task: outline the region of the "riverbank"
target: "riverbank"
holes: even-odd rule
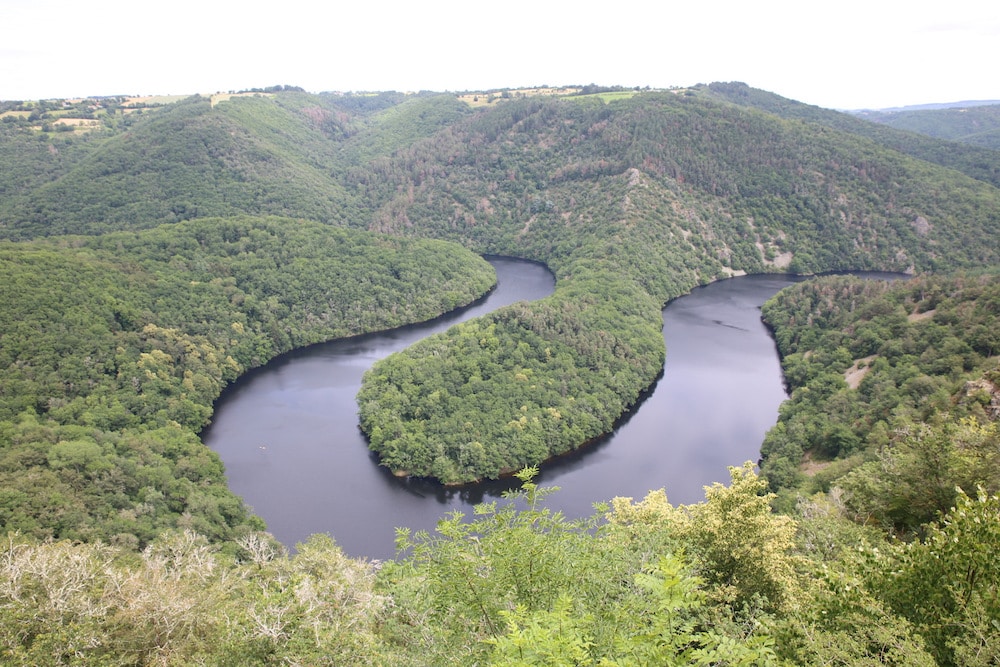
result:
[[[221,403],[206,442],[224,459],[231,488],[245,497],[279,540],[291,547],[316,532],[331,534],[348,554],[383,559],[393,558],[395,527],[433,531],[438,520],[452,510],[472,515],[475,504],[496,500],[518,483],[512,478],[454,488],[421,478],[398,479],[378,463],[357,427],[355,392],[367,365],[433,331],[407,328],[385,341],[356,341],[343,346],[335,342],[267,369]],[[548,499],[549,507],[573,517],[590,516],[594,503],[618,496],[642,497],[652,489],[665,488],[674,503],[700,502],[705,484],[728,481],[728,466],[759,458],[760,440],[777,418],[777,407],[785,397],[774,344],[759,318],[759,304],[793,279],[785,276],[751,276],[711,284],[673,301],[664,309],[661,335],[669,351],[662,376],[647,397],[615,424],[610,433],[541,466],[537,482],[562,488]],[[516,262],[508,269],[498,268],[497,296],[517,280],[513,301],[544,297],[555,283],[546,270]],[[261,440],[268,440],[267,451],[256,448]],[[544,281],[542,286],[531,284],[530,277]]]

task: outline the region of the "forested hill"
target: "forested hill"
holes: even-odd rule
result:
[[[709,98],[754,108],[786,118],[792,118],[820,124],[868,138],[887,148],[936,164],[954,169],[995,186],[1000,186],[1000,145],[996,139],[996,106],[970,110],[971,117],[958,112],[967,110],[944,110],[889,113],[871,112],[843,113],[799,102],[737,82],[697,86],[698,93]]]
[[[899,129],[923,134],[938,138],[951,140],[1000,151],[1000,104],[993,102],[988,104],[957,105],[938,109],[909,109],[856,112],[865,119]]]
[[[1000,351],[1000,279],[995,275],[920,276],[895,282],[863,280],[846,276],[827,276],[784,290],[764,305],[764,318],[774,330],[791,396],[781,407],[781,418],[763,442],[761,468],[773,488],[791,503],[796,495],[839,489],[841,502],[856,516],[896,531],[913,532],[954,506],[959,487],[970,491],[980,486],[992,494],[1000,490],[1000,401],[998,355]]]
[[[752,271],[790,250],[795,270],[820,270],[844,265],[901,264],[901,253],[917,268],[930,268],[936,260],[963,261],[966,251],[946,257],[987,225],[994,193],[900,155],[909,152],[924,161],[975,163],[966,173],[995,185],[1000,173],[1000,152],[954,153],[957,144],[925,138],[916,153],[903,139],[915,136],[737,84],[713,84],[682,92],[608,96],[594,95],[500,100],[474,110],[452,95],[311,95],[296,91],[218,99],[198,96],[163,107],[105,117],[103,129],[89,132],[37,132],[26,122],[0,123],[0,235],[10,239],[144,227],[185,219],[242,213],[290,215],[334,223],[448,236],[499,251],[521,250],[527,243],[537,255],[564,254],[559,225],[541,245],[527,222],[549,229],[551,217],[574,218],[574,237],[581,218],[604,221],[614,216],[607,203],[637,188],[623,184],[641,177],[654,200],[634,203],[634,214],[658,217],[657,207],[685,208],[676,218],[686,240],[697,237],[700,279],[711,279],[722,266]],[[977,198],[975,218],[954,202]],[[949,230],[938,239],[937,222]],[[434,203],[419,198],[426,191]]]
[[[980,233],[996,226],[997,190],[907,156],[851,132],[832,131],[827,124],[794,119],[706,99],[697,94],[645,93],[604,103],[599,96],[516,100],[468,118],[402,152],[349,174],[349,185],[364,196],[365,208],[376,210],[371,226],[384,230],[443,235],[501,250],[527,247],[539,255],[567,256],[566,237],[592,232],[605,239],[628,231],[621,218],[654,217],[676,227],[671,231],[698,246],[700,279],[711,278],[715,261],[731,269],[759,270],[779,253],[790,252],[794,270],[809,271],[862,266],[932,269],[936,264],[993,261],[998,245]]]
[[[457,482],[496,474],[547,458],[606,432],[660,373],[664,355],[659,308],[697,284],[740,272],[789,271],[805,273],[854,268],[918,271],[990,265],[1000,261],[1000,191],[992,185],[892,149],[859,133],[839,130],[826,118],[784,115],[692,91],[621,91],[563,96],[508,96],[474,109],[453,95],[314,96],[296,91],[221,99],[196,97],[142,114],[109,116],[106,128],[88,134],[39,132],[24,123],[5,123],[6,156],[22,175],[5,176],[0,218],[4,235],[17,238],[69,232],[95,234],[211,215],[280,213],[389,234],[448,239],[483,253],[509,254],[543,261],[556,272],[560,284],[550,300],[505,310],[451,332],[450,338],[380,364],[362,393],[362,423],[387,466]],[[402,361],[428,355],[419,365]]]
[[[509,311],[378,364],[361,393],[362,424],[385,461],[396,469],[458,481],[499,473],[568,449],[605,431],[654,378],[660,367],[659,306],[698,283],[740,271],[788,270],[806,272],[853,268],[923,270],[996,263],[1000,201],[995,187],[882,147],[868,139],[822,126],[681,94],[639,94],[605,103],[600,97],[514,100],[486,114],[477,114],[395,155],[349,173],[348,180],[374,213],[369,227],[378,231],[450,238],[481,251],[526,255],[552,265],[561,281],[553,298],[518,311]],[[469,384],[482,376],[496,379],[470,396]],[[504,350],[489,346],[494,330]]]
[[[325,173],[324,163],[329,162],[332,145],[320,127],[310,126],[285,112],[284,106],[254,98],[240,99],[239,104],[223,103],[213,108],[208,98],[195,97],[137,117],[115,118],[115,124],[127,126],[112,136],[51,141],[49,151],[38,158],[52,164],[50,178],[36,182],[33,187],[5,193],[2,220],[7,237],[19,238],[68,233],[101,233],[114,230],[142,228],[197,217],[226,216],[241,213],[289,214],[317,219],[343,220],[347,200]],[[85,155],[76,150],[64,160],[62,143],[87,143]],[[23,134],[13,138],[25,141]]]
[[[397,239],[290,219],[242,217],[188,221],[144,231],[0,244],[0,490],[0,527],[27,535],[143,546],[160,532],[186,525],[215,540],[231,537],[248,527],[247,510],[226,488],[220,462],[197,438],[225,384],[290,348],[425,320],[481,297],[496,281],[490,265],[471,253],[441,241]]]
[[[962,145],[901,133],[743,88],[711,86],[677,91],[584,90],[556,97],[508,92],[469,103],[454,95],[309,95],[297,90],[202,98],[134,112],[110,101],[88,126],[58,125],[70,103],[0,110],[0,477],[0,661],[6,664],[188,664],[583,665],[736,664],[995,665],[1000,659],[998,616],[1000,510],[995,420],[998,282],[977,274],[1000,264],[1000,200],[993,152],[951,152]],[[968,273],[916,279],[897,289],[831,278],[787,293],[767,309],[796,392],[766,446],[763,479],[746,463],[696,505],[673,507],[662,490],[639,501],[616,499],[580,522],[548,510],[528,468],[514,503],[480,505],[474,518],[447,516],[434,534],[399,532],[400,557],[378,566],[345,558],[330,537],[316,536],[288,557],[224,485],[221,463],[196,437],[224,383],[281,351],[319,340],[426,318],[480,296],[493,274],[470,250],[543,260],[558,277],[554,295],[465,323],[375,365],[359,395],[361,422],[385,466],[457,483],[522,468],[606,433],[663,369],[662,304],[693,286],[737,273],[861,268]],[[870,517],[913,541],[887,540]],[[771,513],[774,501],[799,513],[796,518]],[[855,391],[843,377],[869,368]],[[799,468],[804,453],[823,468]]]
[[[242,96],[219,100],[198,96],[136,115],[110,115],[101,131],[84,134],[64,133],[40,134],[15,123],[1,128],[0,158],[8,168],[0,179],[0,235],[11,239],[70,233],[96,234],[114,230],[143,228],[193,218],[246,214],[288,215],[342,225],[361,216],[337,176],[338,166],[395,149],[436,130],[468,109],[451,96],[407,99],[392,95],[352,98],[284,92],[279,95]],[[371,121],[376,131],[359,133],[374,111],[381,110]]]

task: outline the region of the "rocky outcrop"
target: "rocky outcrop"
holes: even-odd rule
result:
[[[978,401],[982,403],[988,417],[992,420],[996,420],[1000,419],[1000,387],[989,379],[985,377],[979,379],[966,382],[963,389],[962,396],[962,401]]]

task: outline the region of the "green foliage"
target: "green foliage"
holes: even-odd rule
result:
[[[682,512],[654,499],[635,505],[624,499],[615,500],[615,514],[595,516],[588,521],[571,521],[543,507],[542,500],[552,489],[540,489],[531,480],[535,470],[519,472],[524,489],[508,496],[508,504],[500,507],[493,503],[478,507],[472,522],[454,514],[440,522],[435,535],[400,533],[400,545],[408,556],[405,561],[385,566],[379,576],[400,605],[388,626],[400,647],[422,646],[422,654],[409,656],[406,664],[469,664],[480,662],[502,665],[578,664],[583,665],[708,664],[772,664],[774,655],[760,612],[738,612],[725,601],[722,587],[708,584],[690,572],[700,567],[701,558],[687,559]],[[775,536],[748,526],[742,534],[746,540],[763,546]],[[741,481],[734,493],[752,504],[750,488]]]
[[[240,218],[190,221],[146,231],[3,245],[0,249],[0,365],[0,526],[34,536],[106,541],[135,548],[146,544],[167,528],[189,527],[214,540],[230,539],[260,524],[226,488],[221,462],[194,435],[208,422],[212,405],[224,386],[242,373],[293,347],[429,319],[482,296],[496,281],[489,263],[457,247],[437,241],[404,241],[293,220]]]
[[[798,587],[795,574],[796,560],[792,554],[795,526],[789,517],[772,514],[770,507],[771,495],[765,494],[766,482],[755,474],[751,463],[747,462],[740,468],[730,467],[731,483],[728,487],[718,483],[706,488],[706,502],[682,508],[686,519],[680,523],[679,536],[689,545],[690,552],[698,564],[698,572],[715,586],[717,594],[736,605],[761,604],[771,609],[794,604],[793,593]]]
[[[114,230],[144,228],[185,219],[242,214],[261,215],[291,215],[317,220],[342,220],[351,210],[342,189],[326,174],[334,146],[306,113],[297,113],[264,98],[236,98],[213,107],[208,99],[197,96],[136,119],[128,130],[90,141],[89,149],[47,180],[34,180],[29,188],[1,202],[0,213],[5,238],[22,238],[71,233],[95,234]]]
[[[779,622],[774,630],[778,656],[792,664],[823,665],[899,665],[931,667],[938,664],[925,647],[925,640],[907,619],[896,614],[866,586],[855,571],[845,568],[815,570],[816,581],[808,599],[801,600],[799,610]],[[855,562],[854,567],[861,569]]]
[[[781,420],[764,441],[762,469],[773,487],[786,488],[783,494],[824,491],[845,516],[898,531],[915,541],[873,549],[868,540],[853,554],[869,554],[868,558],[850,557],[851,550],[836,546],[850,533],[811,533],[810,542],[828,554],[814,602],[807,605],[808,626],[786,623],[778,633],[794,661],[851,662],[858,657],[904,664],[994,664],[1000,656],[1000,629],[995,624],[996,576],[988,556],[1000,519],[994,494],[1000,486],[995,351],[991,332],[997,330],[999,281],[993,275],[919,278],[889,284],[832,277],[782,291],[764,307],[764,316],[774,330],[793,392],[792,399],[781,408]],[[791,475],[806,451],[816,460],[837,457],[818,473]],[[865,376],[848,387],[842,374],[861,370]],[[979,488],[978,500],[968,498],[963,491]]]
[[[954,111],[886,113],[874,111],[843,113],[797,102],[738,82],[714,83],[698,88],[699,95],[757,109],[788,119],[795,119],[826,126],[866,138],[886,148],[935,164],[959,171],[973,178],[1000,187],[1000,154],[996,152],[995,133],[991,129],[996,117],[996,106],[983,107],[981,111],[970,109],[971,117],[958,112],[960,122],[956,122]],[[978,119],[984,124],[982,134],[975,133],[963,134],[959,128],[968,122],[975,123]],[[954,142],[964,140],[964,144]]]
[[[801,522],[762,513],[759,483],[748,467],[733,469],[733,486],[718,489],[705,504],[673,508],[658,491],[637,504],[621,498],[586,521],[571,521],[543,506],[551,490],[533,484],[534,469],[520,472],[524,487],[508,496],[506,503],[481,505],[470,522],[455,514],[442,520],[434,535],[399,533],[405,556],[381,565],[346,558],[329,536],[313,536],[290,557],[265,534],[250,531],[221,549],[192,531],[165,531],[140,552],[95,543],[41,542],[11,534],[0,547],[0,655],[6,664],[161,664],[592,665],[596,666],[829,664],[870,665],[993,664],[997,657],[996,561],[982,546],[1000,540],[1000,510],[996,496],[965,497],[921,542],[905,545],[881,542],[814,508],[803,512]],[[735,603],[726,581],[709,582],[725,550],[738,560],[775,556],[806,576],[774,578],[783,604],[765,613],[757,602]],[[794,557],[788,551],[788,528],[809,536]],[[817,537],[836,534],[844,549],[817,549]],[[720,525],[704,518],[722,513],[748,518]]]
[[[478,506],[474,520],[467,523],[461,513],[453,513],[439,522],[435,535],[422,532],[413,535],[401,528],[396,539],[399,551],[408,555],[405,562],[385,566],[388,578],[419,586],[405,608],[400,610],[403,631],[418,614],[429,614],[434,624],[423,629],[434,637],[427,647],[430,661],[437,664],[467,664],[485,648],[477,643],[501,636],[504,625],[502,612],[521,605],[530,610],[547,609],[555,602],[564,583],[572,580],[592,558],[588,553],[590,522],[570,521],[544,507],[541,501],[551,490],[538,488],[531,480],[538,470],[528,469],[518,474],[524,482],[523,490],[508,496],[508,502],[499,508],[495,502]],[[519,512],[514,501],[524,502],[525,508]]]
[[[573,614],[572,601],[569,597],[561,597],[554,605],[552,610],[529,614],[524,606],[519,606],[512,612],[508,611],[500,612],[506,623],[507,633],[489,641],[494,647],[490,664],[496,667],[518,667],[532,665],[547,665],[563,667],[573,667],[594,664],[587,651],[591,643],[581,625],[581,620]]]
[[[1000,262],[1000,175],[995,152],[900,132],[728,83],[691,91],[552,99],[522,98],[471,112],[451,96],[312,96],[293,89],[213,103],[200,97],[138,114],[106,114],[93,133],[51,132],[57,106],[44,102],[0,126],[0,234],[7,239],[56,238],[0,246],[0,522],[14,532],[0,559],[0,652],[11,664],[473,664],[757,664],[930,664],[992,664],[997,658],[995,573],[978,547],[997,543],[995,496],[969,502],[953,486],[996,488],[995,371],[986,360],[1000,352],[996,279],[966,277],[917,279],[899,287],[832,279],[782,294],[767,310],[794,394],[764,446],[764,474],[781,496],[770,497],[748,467],[734,470],[732,487],[712,487],[704,504],[673,509],[662,493],[577,523],[546,510],[528,474],[514,505],[481,507],[476,519],[446,518],[435,535],[402,536],[409,555],[379,570],[344,558],[329,539],[314,538],[292,559],[278,553],[225,485],[220,462],[195,437],[221,388],[244,371],[296,346],[424,319],[479,297],[493,282],[484,262],[438,241],[407,241],[322,227],[320,221],[419,238],[457,241],[470,250],[543,260],[558,276],[556,294],[456,328],[374,368],[360,394],[362,422],[384,464],[453,482],[498,475],[578,446],[609,429],[663,368],[659,307],[696,285],[738,272],[980,268]],[[811,544],[793,552],[794,521],[768,513],[770,501],[791,506],[800,492],[825,492],[848,513],[927,534],[912,547],[851,552],[818,539],[861,539],[840,524],[809,525]],[[864,366],[868,373],[854,390],[844,372]],[[804,455],[823,470],[800,469]],[[246,218],[271,212],[294,219]],[[957,510],[927,526],[953,502]]]
[[[859,515],[867,515],[883,524],[912,532],[936,519],[953,507],[962,488],[974,489],[979,486],[995,491],[1000,488],[1000,430],[997,422],[980,425],[973,419],[967,418],[958,423],[919,424],[899,429],[877,460],[862,465],[844,477],[840,482],[847,494],[846,505]]]
[[[468,113],[468,107],[453,96],[443,94],[427,96],[404,96],[378,113],[367,116],[366,121],[341,147],[340,159],[347,165],[354,166],[368,162],[377,157],[387,156],[408,147],[420,139],[430,136],[456,122]],[[344,105],[344,100],[337,100],[338,107]]]
[[[312,537],[292,559],[277,552],[266,539],[253,532],[240,540],[241,559],[224,556],[194,532],[165,533],[138,555],[101,545],[60,542],[36,544],[12,536],[0,549],[0,655],[5,664],[16,665],[187,665],[191,664],[242,665],[285,664],[289,661],[319,665],[362,664],[379,655],[375,623],[387,601],[373,591],[374,577],[370,565],[346,559],[330,538]]]
[[[764,318],[774,330],[792,397],[781,407],[779,423],[768,433],[762,446],[762,470],[774,490],[826,491],[837,486],[847,491],[846,504],[859,517],[911,532],[953,505],[956,485],[967,489],[983,483],[991,492],[1000,486],[1000,463],[994,450],[996,438],[994,398],[997,387],[987,377],[994,363],[1000,284],[995,275],[946,277],[923,276],[896,282],[865,281],[846,277],[830,277],[802,283],[778,294],[763,307]],[[823,469],[809,476],[799,467],[806,455]]]
[[[414,475],[433,476],[450,483],[498,476],[567,451],[610,430],[615,420],[638,398],[638,390],[654,379],[662,362],[662,340],[656,304],[636,289],[612,291],[606,282],[586,296],[566,295],[573,286],[540,303],[515,305],[452,329],[381,361],[368,372],[358,397],[361,425],[385,466]]]
[[[502,614],[507,621],[507,634],[488,642],[495,646],[490,664],[498,666],[561,665],[599,665],[603,667],[625,667],[645,665],[779,665],[770,636],[757,634],[737,640],[715,630],[706,630],[697,614],[706,601],[699,580],[686,573],[681,558],[664,556],[654,571],[636,575],[636,587],[649,596],[650,616],[646,625],[633,634],[620,639],[616,657],[595,659],[590,653],[593,643],[582,627],[589,619],[574,615],[571,610],[572,600],[566,596],[557,600],[552,610],[529,614],[523,606]]]
[[[808,500],[800,497],[795,509],[798,564],[802,585],[789,612],[775,619],[770,627],[779,657],[790,664],[822,665],[932,665],[937,664],[926,649],[924,638],[906,618],[895,613],[877,588],[869,585],[882,573],[880,555],[894,550],[882,532],[872,527],[859,525],[847,518],[836,494],[819,494]]]
[[[1000,660],[1000,600],[998,588],[1000,569],[991,546],[1000,543],[1000,498],[979,489],[977,496],[972,497],[959,493],[954,507],[937,522],[929,526],[926,537],[890,553],[882,575],[873,585],[885,595],[894,610],[911,621],[927,640],[929,649],[940,665],[990,665]]]

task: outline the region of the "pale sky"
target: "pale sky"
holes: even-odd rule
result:
[[[995,0],[820,0],[656,0],[608,2],[525,0],[484,3],[473,0],[350,0],[278,0],[266,3],[211,0],[175,0],[159,3],[113,0],[84,3],[61,0],[0,0],[0,100],[133,94],[140,95],[207,93],[283,84],[298,85],[309,91],[418,90],[456,91],[590,83],[661,88],[737,80],[803,102],[838,109],[873,108],[965,100],[1000,99],[1000,3]]]

